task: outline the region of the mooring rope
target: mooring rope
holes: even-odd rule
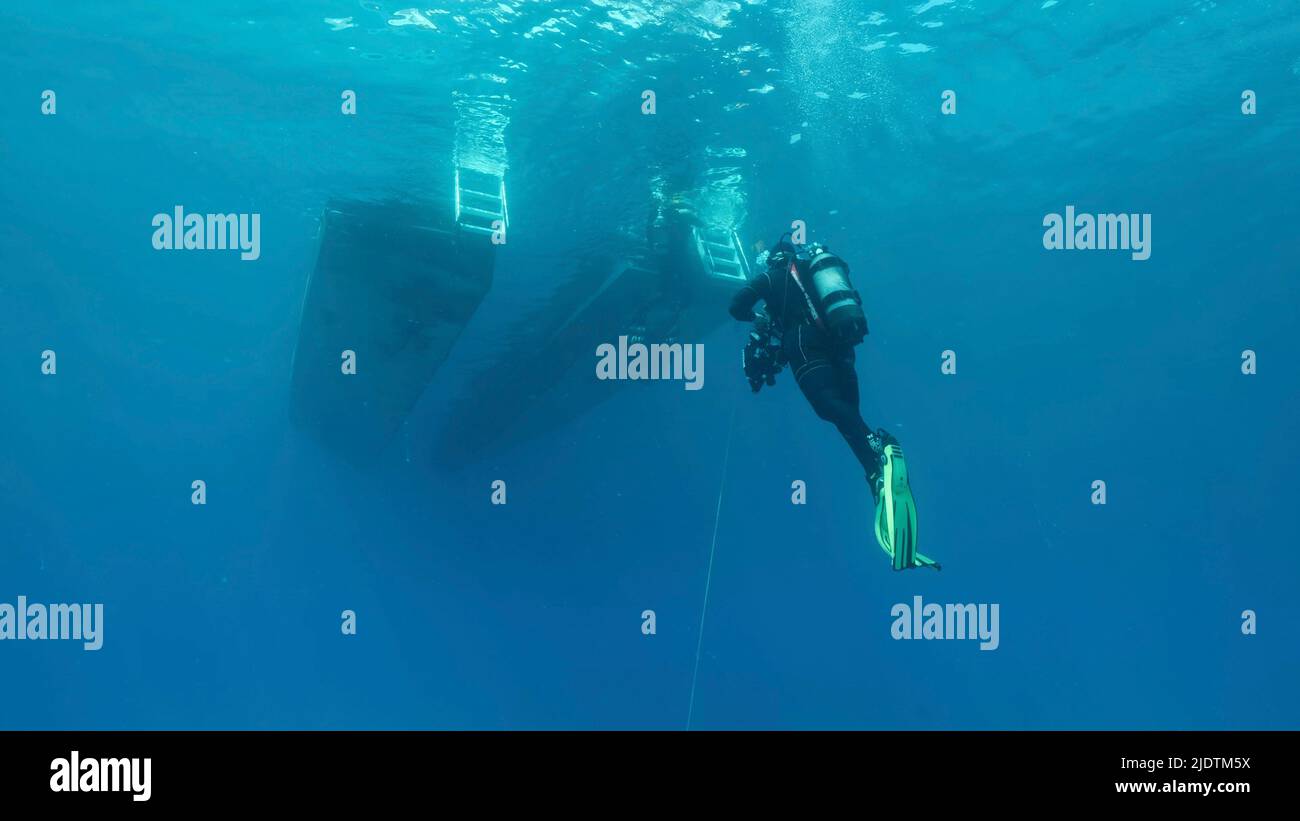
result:
[[[697,639],[697,643],[691,687],[686,730],[690,730],[692,721],[705,621],[707,610],[720,518],[720,512],[725,488],[734,423],[738,401],[733,403],[729,424],[720,484],[715,514],[715,520],[709,558],[704,595]]]

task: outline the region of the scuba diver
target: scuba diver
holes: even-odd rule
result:
[[[875,506],[875,532],[878,543],[892,559],[894,570],[940,565],[916,551],[916,514],[903,453],[898,441],[883,428],[873,431],[860,414],[854,347],[869,333],[861,299],[850,283],[847,264],[818,243],[798,246],[789,241],[787,232],[766,256],[766,268],[751,278],[733,298],[729,311],[736,320],[755,323],[741,360],[752,390],[757,393],[763,385],[774,385],[776,374],[788,363],[798,385],[819,418],[834,424],[864,469]],[[753,310],[760,300],[765,303],[765,312]]]

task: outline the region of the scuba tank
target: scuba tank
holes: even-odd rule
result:
[[[849,279],[847,263],[817,243],[809,247],[809,257],[805,271],[801,272],[796,262],[791,264],[790,274],[802,291],[813,319],[838,342],[851,345],[858,345],[869,332],[861,298]]]

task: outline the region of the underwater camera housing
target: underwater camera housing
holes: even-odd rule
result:
[[[869,332],[861,298],[857,291],[853,289],[849,276],[847,263],[820,245],[815,244],[810,247],[810,259],[808,265],[809,290],[818,315],[826,329],[839,342],[852,345],[858,345]]]
[[[780,338],[774,331],[766,315],[760,314],[755,323],[754,329],[750,333],[745,347],[742,353],[742,368],[753,392],[758,393],[764,385],[773,386],[777,376],[787,363]]]

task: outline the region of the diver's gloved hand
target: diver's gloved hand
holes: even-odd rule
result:
[[[766,313],[762,311],[755,312],[753,322],[755,331],[761,334],[767,333],[771,328],[771,319]]]

